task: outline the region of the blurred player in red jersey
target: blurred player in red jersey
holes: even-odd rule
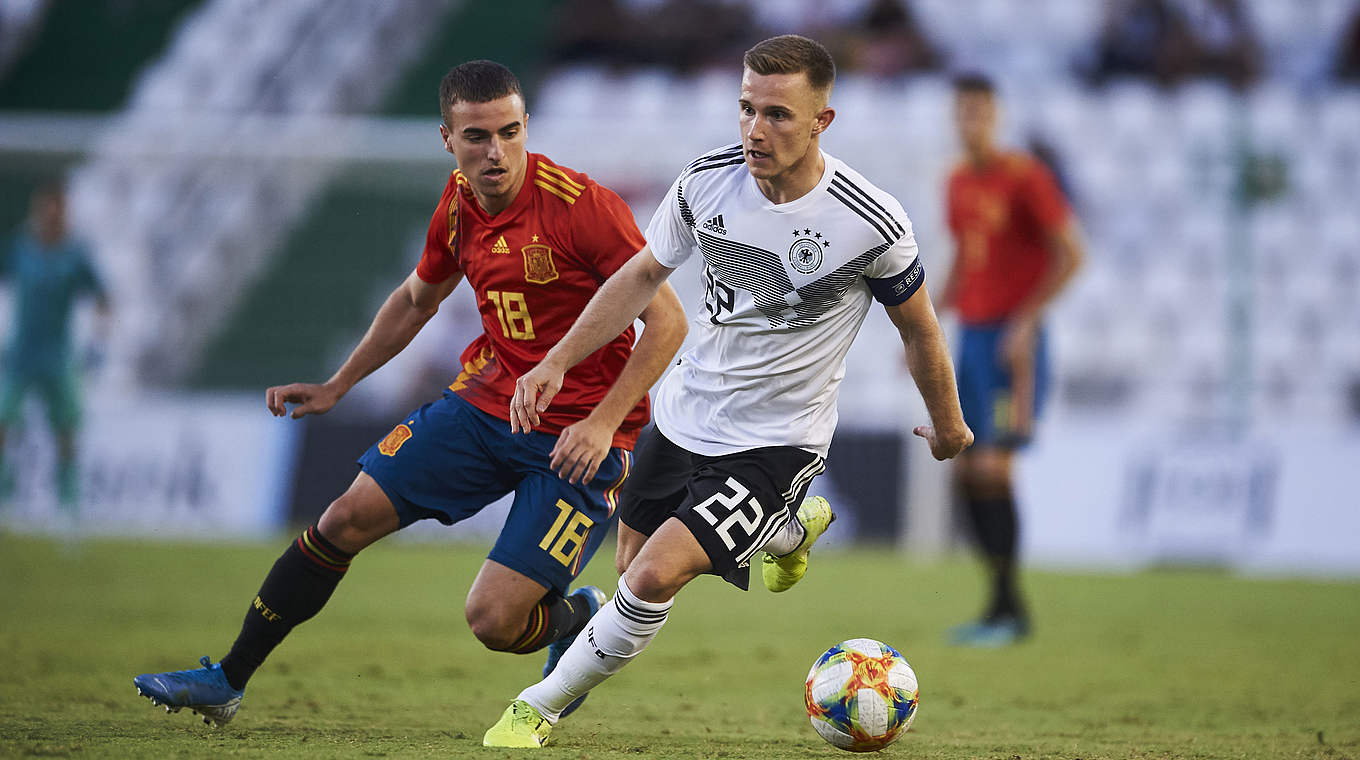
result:
[[[1077,271],[1084,257],[1077,224],[1051,172],[1035,156],[1001,149],[996,142],[998,107],[994,86],[984,76],[969,74],[955,80],[955,117],[965,157],[948,178],[947,219],[956,243],[956,258],[942,295],[943,306],[956,309],[963,326],[957,365],[960,398],[966,422],[977,438],[973,447],[958,456],[957,478],[978,545],[985,558],[992,582],[991,602],[979,621],[953,629],[955,643],[983,646],[1006,645],[1029,634],[1029,618],[1016,586],[1018,521],[1011,471],[1014,452],[1028,442],[1045,397],[1048,380],[1047,348],[1041,322],[1044,311]]]
[[[240,634],[222,663],[193,670],[146,674],[134,679],[140,692],[170,709],[189,707],[220,725],[233,718],[248,679],[293,627],[321,611],[358,551],[400,528],[427,517],[452,525],[512,491],[516,495],[504,528],[469,591],[464,614],[473,633],[490,649],[524,654],[549,646],[548,672],[606,596],[597,587],[567,588],[603,541],[631,463],[631,448],[650,415],[646,395],[679,347],[687,330],[683,309],[669,286],[659,292],[639,317],[647,325],[635,348],[631,325],[570,372],[558,402],[533,434],[512,436],[508,419],[516,378],[533,368],[567,331],[601,284],[646,245],[627,205],[613,191],[526,149],[527,118],[520,84],[507,68],[489,61],[473,61],[452,69],[440,85],[441,139],[458,161],[432,217],[421,262],[383,305],[362,341],[335,375],[323,384],[300,383],[267,389],[267,406],[276,416],[326,413],[352,387],[403,349],[462,280],[468,280],[479,306],[485,331],[462,354],[463,370],[438,400],[413,412],[359,459],[362,470],[351,486],[277,561],[248,610]]]

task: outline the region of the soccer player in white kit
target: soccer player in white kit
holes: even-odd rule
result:
[[[745,590],[752,556],[765,550],[764,581],[771,590],[784,591],[803,576],[808,549],[834,517],[824,499],[809,499],[794,512],[827,453],[837,419],[836,404],[846,354],[874,299],[882,303],[904,342],[907,362],[933,423],[915,428],[938,460],[954,457],[974,440],[960,410],[952,364],[927,291],[910,222],[899,203],[819,147],[819,138],[836,116],[828,105],[835,65],[823,46],[802,36],[786,35],[764,40],[746,53],[739,101],[742,142],[704,155],[684,168],[646,229],[647,247],[607,280],[565,337],[518,384],[511,406],[511,431],[530,431],[559,388],[565,371],[626,328],[675,269],[697,251],[703,258],[705,309],[693,322],[698,339],[663,383],[654,404],[655,429],[643,435],[620,509],[617,594],[596,614],[550,675],[521,693],[484,737],[485,746],[541,747],[565,707],[638,656],[659,631],[680,588],[700,574],[715,573]],[[573,454],[566,440],[553,453],[554,468]]]

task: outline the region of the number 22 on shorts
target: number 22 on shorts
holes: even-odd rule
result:
[[[554,522],[539,544],[539,548],[548,552],[550,556],[570,568],[582,549],[594,521],[583,513],[577,511],[566,501],[558,499],[555,505],[559,512]]]

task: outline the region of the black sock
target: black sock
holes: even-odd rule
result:
[[[321,535],[316,526],[311,526],[288,547],[271,569],[246,615],[240,632],[230,651],[221,661],[224,675],[233,688],[241,689],[270,653],[295,626],[311,618],[323,608],[347,570],[353,556],[338,549]]]
[[[579,633],[591,617],[590,607],[581,595],[574,595],[564,598],[554,592],[550,592],[532,610],[525,630],[519,639],[505,650],[514,653],[530,653],[542,648],[560,638]]]
[[[1023,618],[1024,612],[1016,587],[1015,573],[1018,544],[1018,516],[1013,495],[983,499],[967,498],[966,502],[977,542],[986,559],[992,582],[992,600],[984,617],[988,619],[1011,616]]]

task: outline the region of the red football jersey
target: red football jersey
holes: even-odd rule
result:
[[[981,168],[966,162],[955,168],[948,181],[947,200],[948,223],[957,243],[959,276],[956,305],[962,322],[969,324],[996,322],[1005,319],[1037,285],[1049,264],[1048,237],[1063,228],[1071,211],[1050,171],[1040,161],[1023,153],[1006,153]]]
[[[542,155],[529,153],[524,184],[512,204],[498,215],[488,216],[478,204],[465,177],[455,169],[430,223],[425,249],[416,273],[425,281],[436,284],[461,270],[475,294],[485,331],[462,352],[463,369],[449,388],[483,411],[508,421],[516,379],[537,364],[568,330],[601,284],[646,244],[629,208],[616,193],[580,173],[558,166]],[[636,331],[631,327],[566,373],[563,386],[535,429],[554,434],[586,417],[605,396],[631,354]],[[650,414],[645,395],[614,434],[613,446],[631,449]]]

